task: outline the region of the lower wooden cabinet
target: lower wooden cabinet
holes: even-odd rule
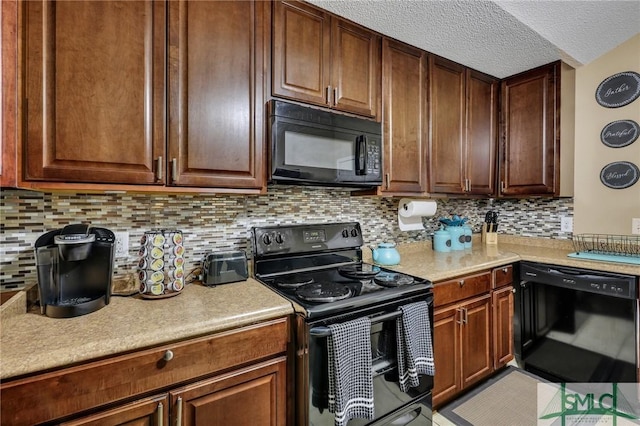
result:
[[[477,273],[434,284],[434,353],[436,372],[433,393],[433,406],[437,407],[457,396],[470,387],[487,378],[495,371],[504,366],[513,359],[513,315],[512,268],[511,265]]]
[[[1,425],[6,426],[24,426],[53,422],[66,425],[226,425],[233,426],[255,425],[284,426],[287,422],[286,355],[289,350],[289,319],[285,317],[211,335],[131,353],[15,380],[5,380],[0,385],[0,392],[2,396]]]
[[[193,425],[222,426],[234,425],[239,426],[286,426],[286,401],[284,397],[286,393],[286,358],[282,357],[265,363],[183,387],[170,392],[172,404],[174,424],[189,426]]]

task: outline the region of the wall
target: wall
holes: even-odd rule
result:
[[[622,71],[640,71],[640,33],[634,37],[592,62],[576,70],[576,95],[575,104],[576,124],[575,128],[574,199],[574,233],[631,234],[631,218],[640,218],[640,182],[627,189],[617,190],[606,187],[600,182],[599,175],[602,168],[610,162],[623,160],[633,162],[640,167],[640,139],[625,148],[610,148],[600,142],[600,133],[604,126],[613,121],[623,119],[633,119],[640,124],[640,98],[626,106],[614,109],[601,107],[595,100],[595,90],[603,79]]]
[[[187,271],[198,266],[205,253],[212,250],[244,250],[250,255],[251,248],[248,241],[251,227],[285,223],[306,223],[336,221],[360,221],[366,245],[387,240],[403,243],[430,239],[430,234],[438,228],[438,218],[455,214],[469,218],[475,231],[479,232],[486,210],[493,209],[499,212],[499,233],[566,239],[572,234],[559,232],[559,216],[573,216],[573,203],[571,199],[478,200],[438,200],[438,209],[434,217],[424,219],[426,231],[400,232],[397,223],[397,206],[399,198],[351,197],[349,191],[335,189],[300,187],[270,187],[266,195],[255,196],[225,195],[213,196],[191,195],[103,194],[55,194],[3,189],[0,195],[0,284],[18,284],[35,282],[36,278],[33,245],[38,236],[47,231],[60,228],[69,223],[87,222],[116,231],[130,231],[130,256],[116,260],[116,276],[123,276],[135,272],[140,239],[144,232],[155,228],[180,229],[184,232],[186,252],[185,257]]]

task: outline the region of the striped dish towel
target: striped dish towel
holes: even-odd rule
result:
[[[373,381],[371,346],[371,322],[369,318],[365,317],[343,323],[330,325],[331,335],[327,338],[329,389],[329,411],[335,414],[335,426],[344,426],[353,418],[374,419],[374,408]]]
[[[398,371],[400,378],[400,387],[403,392],[407,392],[409,388],[419,386],[419,374],[434,375],[434,363],[430,322],[429,315],[429,308],[427,302],[417,302],[400,307],[403,315],[396,321],[397,333]]]

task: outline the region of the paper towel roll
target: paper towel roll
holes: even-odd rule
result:
[[[422,217],[429,217],[435,215],[437,208],[437,203],[432,200],[413,200],[404,198],[400,200],[398,207],[398,220],[400,231],[422,230],[424,227],[422,221]]]

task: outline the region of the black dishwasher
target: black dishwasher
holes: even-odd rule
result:
[[[528,371],[555,382],[605,383],[612,382],[620,383],[640,381],[638,366],[640,365],[639,358],[638,277],[627,275],[528,262],[520,262],[520,285],[516,286],[515,301],[514,333],[516,361]]]

